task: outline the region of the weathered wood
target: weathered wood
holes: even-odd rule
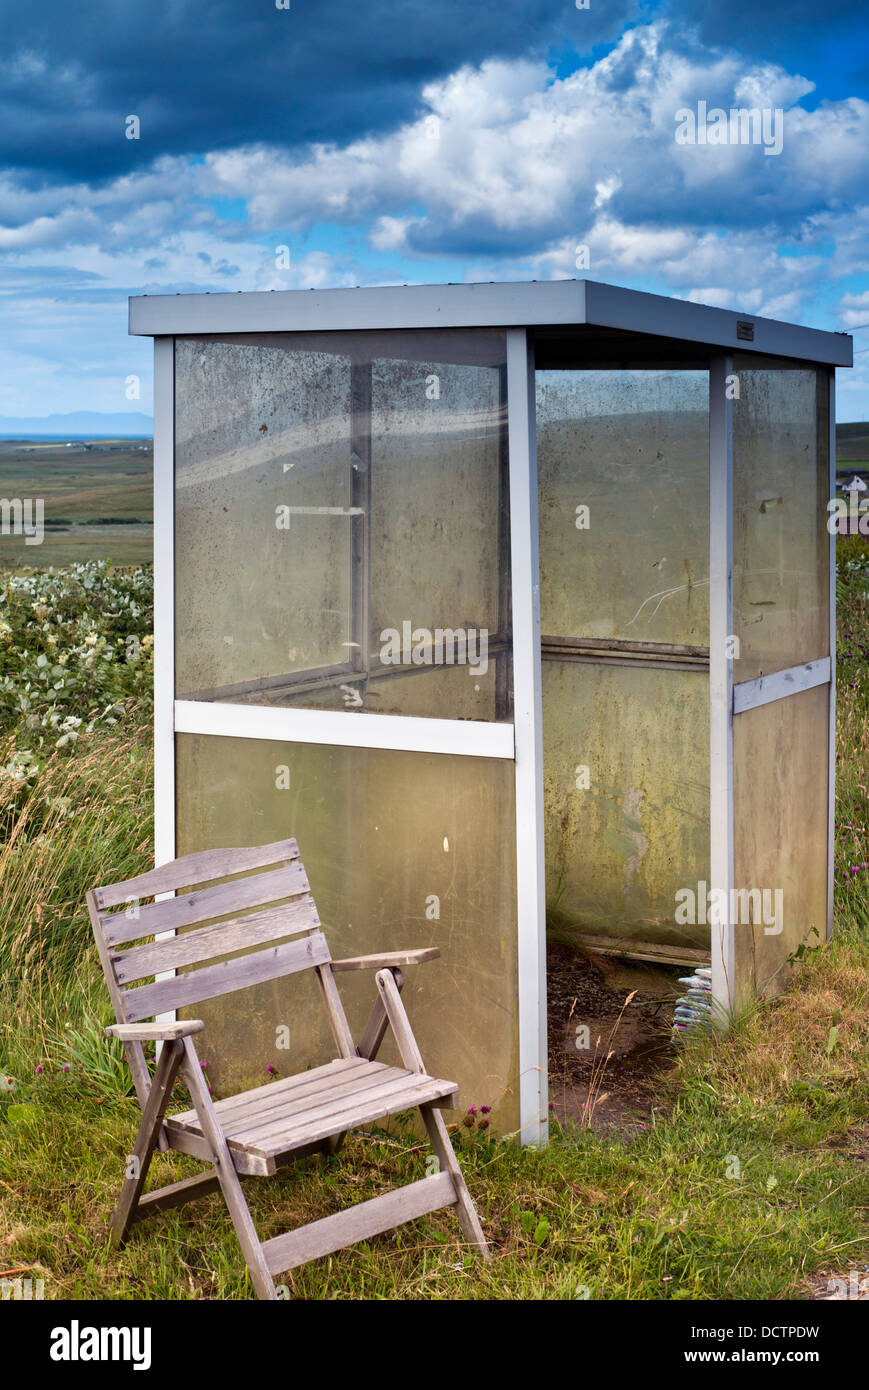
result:
[[[399,1225],[455,1203],[456,1199],[451,1176],[443,1172],[433,1177],[423,1179],[310,1224],[296,1231],[274,1237],[262,1245],[268,1269],[272,1275],[287,1271],[309,1261],[382,1233]]]
[[[94,938],[117,1021],[122,1022],[128,1021],[124,1000],[124,993],[115,980],[110,956],[99,921],[99,915],[96,904],[94,889],[85,894]],[[124,1048],[140,1107],[144,1110],[151,1084],[151,1079],[141,1043],[127,1042]],[[158,1146],[163,1149],[165,1141],[161,1139]]]
[[[176,1125],[170,1115],[163,1123],[169,1149],[198,1159],[210,1163],[212,1158],[210,1146],[202,1134]],[[229,1147],[232,1152],[234,1166],[240,1174],[246,1176],[268,1176],[274,1169],[258,1155],[248,1154],[242,1147],[229,1140]]]
[[[439,957],[441,953],[439,947],[431,947],[381,953],[332,961],[332,970],[337,971],[352,971],[357,970],[391,968],[422,963]]]
[[[425,1068],[402,1001],[394,980],[389,970],[381,970],[376,976],[377,986],[404,1065],[410,1071],[424,1073]]]
[[[316,975],[327,1013],[334,1040],[340,1056],[351,1059],[357,1055],[352,1035],[330,966],[330,964],[316,970]]]
[[[364,1063],[364,1069],[332,1080],[330,1084],[305,1094],[290,1093],[281,1104],[264,1110],[256,1109],[221,1118],[221,1123],[228,1137],[236,1138],[247,1145],[253,1143],[257,1135],[296,1129],[298,1125],[333,1117],[364,1102],[369,1098],[407,1088],[409,1076],[403,1069],[387,1067],[380,1063]]]
[[[237,957],[126,991],[125,1006],[128,1018],[134,1021],[214,998],[269,980],[282,977],[329,961],[328,947],[321,931],[308,937],[276,947],[268,946],[246,955]]]
[[[383,1104],[382,1114],[395,1113],[396,1109],[415,1107],[422,1100],[449,1099],[452,1106],[455,1084],[442,1079],[412,1074],[402,1069],[357,1059],[358,1065],[339,1072],[327,1067],[304,1075],[311,1083],[285,1087],[278,1093],[278,1082],[252,1103],[246,1103],[246,1097],[231,1098],[241,1103],[233,1107],[226,1101],[214,1102],[215,1113],[230,1146],[263,1153],[280,1151],[284,1144],[287,1152],[298,1143],[321,1138],[355,1125],[354,1114],[364,1111],[367,1123],[379,1105]],[[171,1119],[195,1130],[200,1126],[195,1111]],[[300,1135],[300,1130],[312,1125],[314,1133]]]
[[[388,1021],[381,998],[377,994],[357,1049],[359,1056],[369,1060],[374,1060],[381,1045],[388,1026]],[[346,1138],[346,1131],[333,1135],[326,1141],[329,1153],[338,1154]],[[402,972],[396,965],[391,970],[399,992],[403,988],[404,978]]]
[[[111,958],[118,983],[128,987],[132,982],[164,971],[182,968],[260,944],[320,928],[320,920],[313,900],[308,895],[302,899],[243,916],[235,917],[214,925],[197,927],[170,938],[155,941],[115,953]]]
[[[247,1152],[273,1158],[305,1144],[323,1140],[336,1132],[343,1133],[361,1126],[375,1123],[384,1117],[431,1102],[449,1094],[454,1084],[432,1078],[414,1077],[404,1082],[394,1082],[386,1086],[361,1093],[354,1103],[348,1102],[335,1112],[326,1108],[317,1120],[301,1118],[293,1128],[276,1123],[268,1130],[245,1135],[243,1141]]]
[[[132,1166],[133,1172],[126,1176],[111,1221],[111,1241],[117,1248],[123,1245],[131,1223],[131,1216],[143,1189],[165,1111],[169,1101],[182,1057],[184,1044],[178,1040],[166,1043],[159,1058],[137,1136],[128,1165]]]
[[[300,861],[296,861],[283,868],[221,883],[160,901],[101,915],[99,919],[107,944],[112,946],[166,932],[181,930],[225,916],[303,894],[309,891],[308,881]]]
[[[450,1175],[456,1195],[457,1214],[462,1232],[469,1245],[480,1253],[487,1261],[490,1257],[490,1251],[459,1164],[452,1146],[444,1119],[437,1109],[428,1104],[422,1104],[420,1110],[441,1170]]]
[[[131,1222],[139,1222],[161,1212],[208,1195],[219,1189],[220,1185],[216,1174],[212,1173],[199,1174],[141,1195],[137,1205],[131,1216]]]
[[[231,875],[296,859],[299,855],[297,841],[292,838],[261,846],[201,851],[169,862],[128,880],[94,889],[95,904],[100,911],[126,903],[133,898],[141,899],[189,887]]]
[[[622,939],[611,936],[602,936],[585,933],[571,933],[573,938],[579,946],[594,954],[654,962],[666,965],[709,966],[711,960],[710,951],[706,949],[651,943],[628,938]]]
[[[173,1041],[185,1036],[192,1035],[204,1029],[204,1023],[200,1020],[180,1020],[176,1021],[145,1023],[141,1022],[109,1025],[105,1030],[106,1034],[121,1041],[135,1040],[143,1042],[148,1041]]]
[[[329,954],[294,839],[248,850],[208,851],[87,895],[91,923],[118,1022],[105,1031],[124,1042],[144,1117],[136,1140],[134,1176],[125,1181],[113,1223],[113,1239],[123,1241],[131,1223],[221,1188],[258,1297],[275,1299],[274,1274],[447,1205],[455,1206],[467,1241],[483,1254],[488,1248],[438,1109],[459,1104],[456,1083],[427,1075],[400,996],[403,979],[399,966],[435,959],[440,950],[433,947],[350,958],[333,964],[337,970],[376,970],[377,997],[357,1051],[342,1006]],[[214,1103],[202,1074],[192,1037],[204,1027],[201,1021],[142,1022],[149,1017],[308,968],[315,971],[339,1056],[326,1065]],[[441,1174],[261,1244],[241,1189],[240,1176],[268,1176],[303,1155],[336,1151],[348,1131],[409,1108],[420,1108],[441,1166]],[[156,1143],[211,1163],[215,1170],[144,1194],[142,1189]],[[174,899],[137,906],[135,913],[109,912],[112,906],[277,863],[286,867],[199,888]],[[194,1107],[175,1116],[165,1114],[179,1059]],[[373,1060],[389,1025],[393,1029],[404,1066],[392,1067]],[[154,1039],[165,1043],[152,1084],[141,1042]],[[113,947],[158,933],[182,933],[119,952]],[[130,988],[130,984],[169,970],[185,972]]]
[[[382,998],[378,992],[359,1042],[357,1050],[361,1057],[374,1060],[384,1039],[388,1026],[388,1018]],[[403,988],[404,978],[401,970],[393,967],[392,972],[399,994]]]
[[[218,1121],[191,1039],[185,1038],[180,1045],[184,1048],[183,1073],[204,1134],[212,1150],[212,1161],[254,1286],[260,1298],[271,1301],[276,1299],[276,1292],[252,1218],[241,1188],[240,1180]]]
[[[285,1078],[237,1095],[214,1101],[215,1112],[225,1132],[229,1132],[234,1121],[246,1114],[261,1114],[299,1099],[308,1100],[312,1094],[327,1093],[332,1086],[338,1086],[355,1072],[364,1071],[368,1065],[363,1058],[338,1059],[321,1067]],[[180,1123],[196,1124],[196,1112],[189,1110],[172,1118]]]

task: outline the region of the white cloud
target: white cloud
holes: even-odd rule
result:
[[[407,260],[441,258],[449,279],[561,278],[581,275],[664,288],[681,297],[790,319],[813,313],[838,278],[869,274],[869,103],[854,98],[803,107],[813,83],[772,63],[752,63],[735,53],[693,48],[658,22],[629,30],[608,55],[562,79],[541,63],[493,61],[460,70],[422,89],[418,118],[383,136],[359,138],[342,147],[319,144],[295,155],[265,145],[206,154],[201,162],[164,156],[150,168],[98,186],[25,187],[0,173],[0,246],[12,287],[2,295],[6,309],[13,303],[15,277],[35,275],[46,262],[86,304],[94,291],[137,286],[264,289],[364,283],[395,276],[318,246],[308,231],[325,221],[361,231],[374,252],[404,258],[399,278],[408,280]],[[768,158],[758,146],[676,145],[676,111],[702,100],[711,107],[758,106],[784,110],[783,153]],[[867,296],[851,292],[839,300],[840,327],[869,320]],[[290,269],[277,269],[275,246],[291,244]],[[589,271],[575,267],[578,245],[589,246]],[[224,200],[233,202],[233,217],[219,215]],[[14,313],[12,331],[26,331]]]

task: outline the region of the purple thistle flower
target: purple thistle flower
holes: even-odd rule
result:
[[[38,1064],[35,1070],[37,1075],[41,1074],[43,1072],[43,1068],[41,1064]]]

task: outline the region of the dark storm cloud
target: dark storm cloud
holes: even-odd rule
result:
[[[680,23],[695,28],[702,42],[737,49],[747,56],[780,63],[844,93],[867,96],[869,87],[869,10],[865,0],[782,0],[727,0],[727,4],[716,4],[706,0],[671,0],[665,10]]]
[[[272,0],[170,0],[155,4],[99,0],[84,7],[57,0],[0,0],[0,166],[16,167],[30,184],[69,178],[97,181],[146,165],[162,154],[194,154],[260,141],[285,148],[313,141],[341,143],[392,128],[419,110],[421,86],[462,66],[494,57],[514,58],[615,40],[640,0],[612,0],[579,11],[571,0],[501,0],[496,4],[459,0],[293,0],[291,10],[278,10]],[[141,140],[125,139],[124,118],[134,114],[141,119]]]

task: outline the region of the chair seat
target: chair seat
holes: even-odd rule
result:
[[[214,1102],[214,1108],[230,1150],[241,1151],[263,1161],[266,1171],[274,1172],[277,1157],[406,1109],[450,1097],[459,1090],[456,1083],[361,1058],[337,1059],[323,1066]],[[180,1131],[198,1136],[203,1134],[195,1109],[165,1117],[169,1140]]]

